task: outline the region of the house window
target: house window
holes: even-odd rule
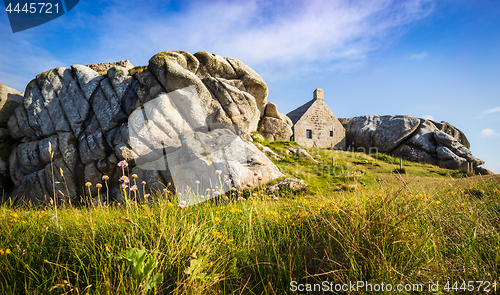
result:
[[[330,137],[333,137],[333,131],[330,131]]]
[[[312,130],[306,130],[306,137],[310,139],[312,138]]]

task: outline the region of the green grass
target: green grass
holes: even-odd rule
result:
[[[37,209],[6,204],[0,205],[0,294],[145,294],[145,280],[139,279],[134,268],[125,257],[132,249],[145,249],[149,261],[158,263],[152,273],[163,275],[163,281],[148,294],[289,294],[291,280],[301,284],[328,281],[340,284],[359,281],[389,284],[411,284],[437,282],[452,281],[498,280],[500,265],[500,177],[470,177],[432,166],[410,163],[404,166],[406,174],[392,173],[400,164],[364,154],[316,149],[307,150],[320,164],[285,153],[286,148],[297,144],[288,142],[267,143],[276,152],[286,157],[283,161],[274,161],[287,175],[304,179],[309,185],[306,190],[298,192],[279,191],[277,201],[264,194],[261,187],[245,192],[246,201],[236,201],[234,196],[226,203],[209,202],[181,209],[165,195],[154,194],[143,204],[78,208],[64,204]]]

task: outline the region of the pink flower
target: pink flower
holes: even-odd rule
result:
[[[228,179],[224,182],[228,185],[231,183],[231,179]]]
[[[220,192],[218,191],[216,191],[212,194],[215,196],[221,195],[220,194]]]
[[[278,197],[275,196],[273,199],[273,201],[278,201]]]
[[[130,191],[135,191],[133,192],[137,191],[138,187],[137,189],[137,185],[134,185],[130,187]]]
[[[142,181],[142,185],[146,185],[146,181]]]
[[[179,208],[183,208],[186,207],[186,201],[182,200],[178,205]]]
[[[146,194],[145,193],[144,198],[148,198],[150,195],[151,194]]]
[[[240,196],[240,197],[237,198],[237,201],[242,201],[246,200],[246,199]]]
[[[127,185],[124,183],[121,185],[122,189],[125,189],[129,186]]]
[[[128,163],[124,160],[120,161],[117,165],[119,166],[117,167],[121,167],[123,168],[128,167]]]

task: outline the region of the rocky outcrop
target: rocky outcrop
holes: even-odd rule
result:
[[[290,154],[295,156],[298,158],[304,158],[316,164],[319,164],[319,162],[310,155],[305,149],[289,147],[285,152],[288,154]]]
[[[470,149],[470,144],[467,138],[464,133],[457,128],[450,124],[444,121],[439,123],[431,120],[428,120],[433,123],[432,124],[436,126],[436,128],[451,136],[467,148]]]
[[[481,167],[476,167],[476,168],[475,172],[480,175],[495,175],[495,173],[485,168]]]
[[[304,180],[293,178],[285,178],[277,184],[274,185],[266,189],[266,193],[269,194],[275,194],[280,190],[284,190],[282,189],[296,191],[306,189],[307,185]]]
[[[278,112],[275,103],[269,102],[266,106],[264,116],[261,120],[259,132],[270,142],[277,140],[289,141],[291,136],[294,134],[292,130],[293,124],[290,118],[285,115]]]
[[[283,159],[283,156],[281,156],[277,154],[268,147],[261,144],[257,142],[254,142],[254,145],[267,156],[276,160],[278,160],[278,161]]]
[[[346,129],[347,142],[354,148],[364,148],[368,151],[376,150],[394,155],[411,161],[437,165],[443,168],[454,169],[465,171],[474,171],[479,174],[486,173],[484,168],[480,167],[485,162],[474,157],[469,149],[470,145],[464,133],[445,122],[438,123],[430,120],[420,119],[410,116],[361,116],[344,120],[342,123]]]
[[[10,178],[9,167],[9,157],[11,148],[15,143],[8,129],[8,119],[15,110],[23,101],[23,93],[2,84],[0,84],[0,191],[5,192],[9,190],[12,186],[12,182]]]
[[[285,141],[289,141],[293,133],[290,126],[288,125],[282,120],[270,117],[263,117],[260,126],[260,131],[263,136],[270,142],[280,140]]]
[[[12,88],[6,86],[0,83],[0,128],[6,128],[8,120],[10,116],[14,111],[17,107],[17,106],[23,102],[23,93]]]
[[[348,146],[359,148],[361,147],[368,149],[375,146],[381,152],[389,152],[401,144],[405,140],[418,128],[420,121],[416,118],[408,116],[371,116],[366,116],[354,117],[341,122],[346,130],[346,142]]]
[[[163,163],[168,163],[169,171],[180,199],[186,202],[186,205],[191,205],[223,193],[232,188],[243,189],[262,183],[266,183],[280,177],[284,176],[278,169],[257,147],[238,136],[231,130],[226,128],[214,130],[208,133],[202,132],[187,133],[180,137],[181,147],[175,151],[160,158]],[[190,188],[196,189],[199,193],[190,195]]]
[[[266,84],[258,74],[250,68],[239,61],[204,52],[199,52],[194,55],[180,51],[178,52],[162,52],[152,57],[148,67],[152,75],[157,78],[158,83],[168,92],[170,92],[193,85],[200,102],[201,110],[206,115],[209,122],[233,124],[237,125],[243,133],[249,133],[256,130],[260,118],[264,111],[268,92]]]
[[[267,86],[258,74],[240,61],[200,51],[194,55],[181,51],[159,53],[151,58],[147,69],[130,76],[128,68],[114,65],[103,75],[86,66],[74,65],[69,68],[59,67],[40,74],[27,85],[22,104],[17,107],[8,121],[8,131],[20,144],[13,148],[9,158],[10,177],[16,186],[14,193],[19,199],[35,203],[53,197],[55,190],[57,198],[80,196],[86,183],[90,182],[93,196],[98,192],[94,184],[102,182],[103,175],[109,176],[108,183],[112,197],[118,198],[121,194],[118,180],[122,175],[122,169],[116,165],[126,159],[129,165],[126,170],[139,176],[138,181],[146,181],[146,189],[161,189],[161,183],[175,182],[174,176],[179,176],[178,183],[184,183],[175,166],[164,164],[166,169],[157,169],[158,163],[166,163],[165,158],[173,159],[178,167],[190,162],[203,163],[226,163],[225,176],[231,178],[233,187],[241,188],[251,175],[257,174],[266,182],[282,175],[279,171],[254,145],[245,143],[238,134],[250,138],[249,133],[255,130],[266,105]],[[231,130],[231,134],[215,134],[220,130]],[[213,153],[223,153],[218,159]],[[201,175],[193,174],[195,178]],[[246,157],[250,153],[254,156]]]
[[[121,61],[116,62],[100,63],[87,65],[87,67],[88,67],[95,71],[99,73],[106,74],[109,69],[115,67],[122,67],[128,70],[133,68],[133,66],[130,62],[129,60],[123,60]]]

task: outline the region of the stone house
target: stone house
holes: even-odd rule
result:
[[[307,147],[330,148],[341,149],[345,150],[346,146],[345,135],[345,130],[343,126],[325,102],[324,97],[323,90],[318,88],[314,91],[312,100],[289,113],[287,115],[291,120],[293,124],[293,140],[299,144]]]

